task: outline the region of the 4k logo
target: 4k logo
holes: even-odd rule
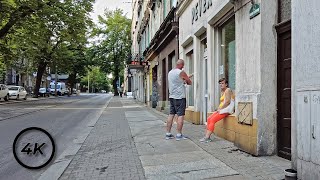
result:
[[[49,133],[43,129],[38,127],[31,127],[23,130],[18,134],[14,140],[13,147],[13,153],[15,158],[20,165],[26,168],[31,169],[39,169],[44,167],[50,163],[54,156],[55,150],[55,144],[53,139]]]
[[[39,150],[40,154],[44,154],[43,153],[41,150],[41,149],[45,144],[46,143],[42,143],[39,147],[37,142],[36,144],[35,142],[35,144],[33,152],[32,149],[28,146],[30,146],[30,143],[29,143],[20,151],[25,153],[29,154],[28,155],[33,153],[34,156]]]

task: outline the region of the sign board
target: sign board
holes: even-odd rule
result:
[[[222,75],[224,74],[224,67],[225,66],[221,65],[219,70],[219,74]]]
[[[239,113],[237,117],[238,117],[238,123],[250,125],[254,124],[253,123],[253,107],[252,102],[238,102],[238,107]]]
[[[258,3],[254,4],[253,4],[249,12],[250,18],[251,19],[255,17],[260,14],[260,4],[256,4]]]
[[[198,17],[202,17],[200,16],[205,13],[212,5],[212,0],[198,0],[200,1],[196,3],[195,7],[192,8],[192,24],[200,18]]]

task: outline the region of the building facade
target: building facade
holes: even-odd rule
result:
[[[320,43],[319,44],[320,35],[319,14],[320,2],[316,0],[307,1],[292,0],[292,82],[292,162],[293,168],[298,171],[298,179],[307,179],[313,180],[320,179],[320,95],[320,63],[319,58],[320,53],[319,49]]]
[[[132,77],[131,80],[126,80],[131,82],[131,86],[136,99],[160,110],[168,110],[168,97],[167,74],[171,69],[178,55],[178,25],[175,18],[175,7],[178,1],[174,0],[159,1],[161,0],[138,0],[133,2],[132,40],[132,59],[127,69],[129,70],[127,77]]]
[[[235,143],[239,147],[245,151],[255,155],[268,155],[275,154],[277,149],[277,72],[277,37],[275,26],[278,22],[277,17],[278,0],[262,1],[250,1],[240,0],[236,1],[228,0],[218,0],[214,1],[210,0],[203,1],[191,0],[183,0],[179,5],[177,13],[179,20],[179,57],[186,60],[186,70],[189,74],[194,73],[193,81],[193,85],[188,88],[188,106],[186,115],[186,119],[196,124],[206,124],[206,119],[219,105],[220,92],[218,80],[223,77],[227,78],[229,82],[229,87],[234,90],[236,97],[236,110],[235,114],[218,123],[215,130],[217,135]]]

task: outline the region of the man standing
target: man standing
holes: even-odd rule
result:
[[[189,76],[182,70],[184,66],[184,61],[181,59],[179,59],[176,64],[176,67],[169,72],[168,75],[169,90],[170,108],[170,113],[167,120],[167,128],[166,139],[173,139],[174,137],[171,133],[172,123],[173,125],[173,119],[176,113],[178,115],[176,140],[187,139],[187,137],[183,135],[182,134],[182,130],[185,112],[186,104],[186,93],[185,84],[191,85],[192,81],[191,83],[190,77],[193,75]]]

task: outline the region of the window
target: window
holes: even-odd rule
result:
[[[188,74],[190,74],[194,73],[194,66],[193,51],[192,51],[187,54],[188,70]],[[194,106],[194,83],[191,84],[193,85],[188,86],[189,91],[188,92],[188,106]],[[192,78],[191,80],[193,80]]]
[[[171,9],[172,7],[176,7],[177,1],[178,0],[170,0],[170,5]]]
[[[163,0],[163,20],[164,20],[167,14],[167,5],[166,1],[168,0]]]
[[[221,61],[220,78],[223,77],[228,78],[226,79],[230,82],[228,84],[231,89],[235,90],[235,76],[236,78],[235,69],[235,63],[236,59],[235,52],[235,24],[234,15],[233,17],[220,27],[221,56]]]

